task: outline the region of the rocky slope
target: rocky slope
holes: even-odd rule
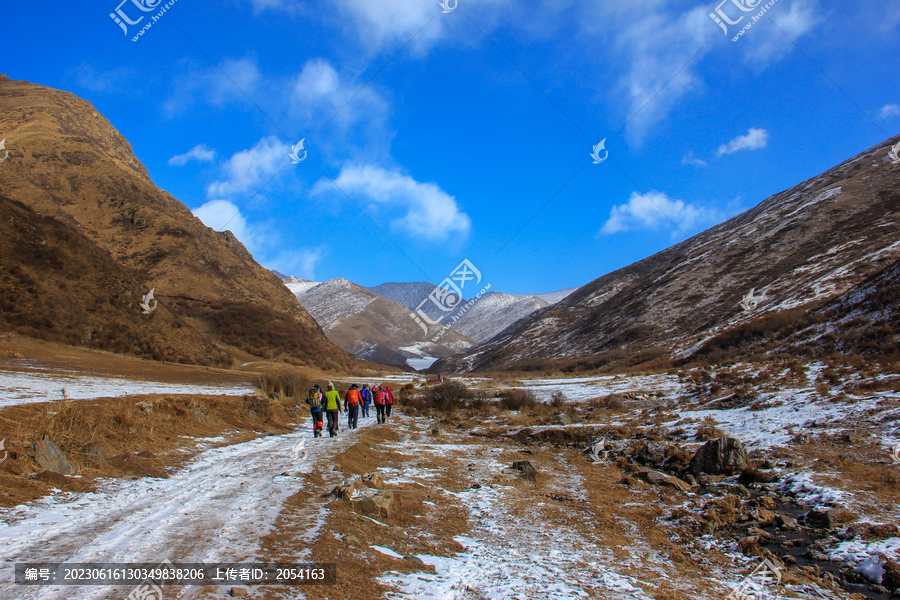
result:
[[[69,93],[0,76],[0,125],[10,154],[0,169],[0,191],[12,217],[0,223],[0,238],[21,239],[39,221],[47,231],[66,231],[74,246],[36,253],[29,264],[18,264],[3,254],[0,296],[13,299],[21,288],[27,290],[33,311],[26,324],[7,317],[0,322],[31,335],[54,336],[53,322],[67,321],[65,341],[103,347],[95,332],[117,330],[121,350],[148,356],[174,355],[186,362],[208,362],[238,352],[325,367],[346,367],[356,363],[327,339],[319,327],[273,274],[260,266],[230,232],[216,232],[202,224],[185,205],[153,184],[145,167],[136,158],[128,141],[89,103]],[[153,287],[161,309],[183,332],[169,343],[177,352],[161,349],[158,338],[141,327],[124,325],[143,317],[137,303]],[[70,293],[59,277],[43,281],[40,274],[56,270],[75,253],[84,266],[79,275],[90,293]],[[51,308],[48,298],[64,298],[68,308]],[[79,318],[62,319],[62,309]],[[42,280],[40,285],[27,284],[28,278]],[[25,275],[10,272],[16,265]]]
[[[690,357],[710,339],[777,314],[786,315],[784,325],[853,288],[900,259],[900,165],[893,165],[885,158],[896,138],[877,145],[821,175],[767,199],[754,208],[677,245],[585,285],[559,303],[535,313],[498,336],[458,357],[436,363],[432,370],[505,369],[535,369],[554,365],[566,368],[590,368],[643,352],[647,359],[669,360]],[[752,290],[753,298],[745,310],[740,304]]]
[[[296,293],[297,299],[322,327],[331,340],[356,357],[386,364],[404,366],[426,357],[445,357],[466,350],[476,342],[452,330],[441,333],[442,326],[430,326],[426,333],[410,316],[410,310],[401,304],[384,298],[373,291],[341,278],[318,284],[297,278],[282,276],[286,286]]]

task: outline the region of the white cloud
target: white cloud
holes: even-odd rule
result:
[[[882,120],[900,116],[900,105],[896,104],[888,104],[883,106],[878,113],[877,118]]]
[[[352,125],[364,125],[367,130],[366,139],[391,139],[394,135],[386,132],[385,122],[390,111],[389,103],[370,85],[366,85],[361,81],[353,81],[337,72],[329,62],[323,59],[310,59],[304,63],[302,70],[292,80],[289,94],[290,102],[290,117],[292,121],[303,123],[306,127],[319,129],[333,117],[333,122],[346,128]]]
[[[663,192],[652,190],[645,195],[634,191],[626,204],[612,206],[609,218],[600,230],[600,234],[609,235],[625,231],[640,230],[658,230],[662,228],[676,228],[671,232],[674,238],[678,233],[688,231],[720,221],[723,216],[716,210],[670,198]]]
[[[718,148],[717,155],[721,156],[734,153],[743,150],[753,150],[765,148],[767,147],[769,135],[766,129],[751,128],[746,135],[736,137],[727,144],[723,144]]]
[[[208,147],[204,143],[194,147],[184,154],[174,156],[169,159],[168,164],[174,166],[182,166],[193,160],[200,162],[212,162],[215,158],[216,152]]]
[[[259,140],[252,148],[235,153],[226,163],[223,168],[223,178],[210,184],[207,189],[207,197],[211,199],[246,194],[254,194],[264,188],[279,171],[290,164],[289,153],[292,146],[272,136],[268,136]]]
[[[229,201],[217,199],[212,200],[193,210],[193,214],[207,226],[219,231],[230,230],[247,248],[253,254],[257,247],[257,237],[251,230],[237,205]]]
[[[681,164],[686,165],[694,166],[703,168],[708,167],[708,162],[694,156],[693,151],[689,151],[681,160]]]
[[[335,181],[336,186],[356,202],[366,200],[377,208],[400,209],[405,213],[391,223],[393,227],[401,229],[414,237],[432,242],[445,241],[454,236],[465,236],[471,231],[471,218],[461,210],[455,198],[442,190],[434,183],[421,183],[406,175],[371,165],[344,167]],[[323,179],[315,184],[313,194],[325,193],[335,187],[330,181]]]
[[[810,31],[823,20],[823,10],[819,5],[817,0],[794,0],[791,4],[780,2],[768,10],[761,20],[755,23],[740,42],[744,44],[741,48],[745,53],[745,61],[760,70],[795,49],[794,43],[802,36]],[[771,19],[777,27],[767,21]]]

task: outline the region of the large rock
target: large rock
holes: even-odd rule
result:
[[[532,482],[536,481],[537,471],[527,459],[522,461],[515,461],[512,465],[512,469],[519,471],[522,477],[527,480]]]
[[[369,515],[374,514],[390,517],[394,502],[394,492],[390,490],[374,490],[363,494],[361,498],[352,501],[353,508],[358,512]]]
[[[687,492],[692,490],[690,485],[684,481],[678,478],[658,471],[647,470],[638,472],[635,476],[640,479],[652,484],[668,487]]]
[[[75,468],[68,460],[64,453],[45,435],[41,440],[32,444],[29,454],[45,469],[59,474],[66,475],[74,472]]]
[[[748,456],[743,444],[736,438],[725,436],[707,442],[697,450],[688,467],[691,473],[696,476],[702,473],[717,475],[727,475],[744,472],[748,465]]]

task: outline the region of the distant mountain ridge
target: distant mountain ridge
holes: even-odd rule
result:
[[[434,320],[443,319],[444,324],[449,325],[452,329],[480,342],[487,341],[514,323],[538,310],[560,301],[579,288],[574,288],[543,294],[510,294],[492,291],[483,294],[455,323],[446,318],[456,312],[445,312],[430,302],[422,303],[437,286],[427,282],[411,282],[407,283],[391,282],[368,288],[373,291],[414,311],[421,305],[423,311]]]
[[[317,321],[332,341],[357,358],[398,366],[429,366],[433,360],[460,352],[474,345],[475,341],[455,332],[440,334],[441,326],[431,326],[426,333],[410,318],[410,311],[404,306],[343,278],[338,278],[320,283],[279,274],[285,285],[295,293],[297,299]]]

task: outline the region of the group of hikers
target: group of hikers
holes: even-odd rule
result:
[[[341,394],[329,380],[326,392],[317,384],[310,390],[306,401],[310,408],[313,422],[314,437],[319,437],[323,435],[323,421],[327,417],[327,427],[330,437],[335,437],[339,429],[338,421],[340,416],[346,408],[349,429],[356,429],[361,411],[363,417],[370,417],[370,406],[374,404],[378,423],[385,423],[391,415],[391,410],[395,400],[394,396],[389,386],[377,385],[371,388],[366,383],[361,388],[356,384],[352,384],[345,394],[342,401]]]

